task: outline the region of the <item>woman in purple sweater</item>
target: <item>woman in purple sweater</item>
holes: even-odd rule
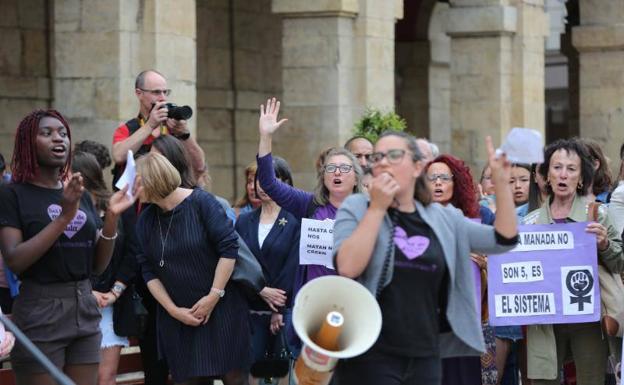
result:
[[[272,135],[287,119],[277,120],[280,106],[280,102],[274,98],[267,100],[266,109],[263,104],[260,109],[259,129],[260,139],[257,160],[258,167],[257,176],[260,185],[267,195],[280,206],[298,218],[308,218],[321,220],[328,219],[334,219],[338,209],[346,197],[361,190],[362,170],[355,158],[350,152],[342,148],[331,148],[322,153],[319,160],[317,170],[317,185],[313,193],[300,190],[280,181],[275,177],[271,155],[272,143]],[[294,287],[295,294],[302,285],[315,278],[325,275],[336,275],[335,270],[319,265],[299,265]]]

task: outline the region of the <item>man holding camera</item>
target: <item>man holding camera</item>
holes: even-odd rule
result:
[[[123,124],[116,129],[113,138],[112,155],[115,163],[114,176],[114,183],[120,177],[126,162],[128,150],[132,150],[136,157],[150,151],[152,140],[161,135],[171,134],[181,140],[189,155],[191,166],[196,176],[200,176],[205,170],[204,152],[190,133],[187,126],[187,122],[182,116],[172,116],[166,99],[171,94],[171,89],[167,88],[167,80],[162,74],[155,70],[145,70],[138,75],[135,82],[135,94],[140,104],[139,115]],[[188,109],[192,115],[192,110]]]

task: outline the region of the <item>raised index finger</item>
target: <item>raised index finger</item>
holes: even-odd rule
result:
[[[486,150],[487,148],[489,158],[491,158],[494,156],[495,152],[491,136],[486,136],[486,140],[485,138],[486,144]]]

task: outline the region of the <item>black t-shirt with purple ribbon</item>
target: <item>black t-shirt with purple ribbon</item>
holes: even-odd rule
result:
[[[96,230],[101,227],[101,221],[95,209],[89,194],[85,191],[81,197],[79,210],[64,232],[36,263],[32,265],[18,277],[23,280],[31,280],[41,284],[50,283],[78,281],[89,278],[92,272],[93,261],[95,250]],[[26,183],[3,185],[0,189],[0,227],[12,227],[22,230],[23,241],[29,240],[41,231],[55,218],[60,214],[63,189],[49,189]]]
[[[430,227],[423,221],[418,212],[404,213],[394,211],[391,215],[395,220],[394,246],[395,250],[394,272],[391,283],[383,289],[379,297],[383,320],[381,335],[377,341],[376,348],[386,353],[410,357],[439,356],[439,337],[440,327],[444,328],[446,318],[445,314],[448,286],[447,268],[440,242]]]

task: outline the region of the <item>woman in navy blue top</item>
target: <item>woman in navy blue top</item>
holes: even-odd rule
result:
[[[276,204],[262,189],[256,181],[255,186],[255,192],[262,202],[261,207],[247,213],[241,214],[236,224],[236,230],[249,247],[261,265],[266,283],[266,287],[259,294],[253,293],[249,296],[250,302],[250,315],[253,333],[252,345],[254,353],[254,360],[260,360],[267,354],[278,355],[283,346],[281,338],[276,338],[282,331],[282,327],[291,321],[290,317],[293,300],[292,295],[294,279],[299,258],[300,222],[296,217]],[[287,162],[281,158],[273,157],[273,165],[276,176],[282,181],[292,186],[292,178]]]
[[[166,359],[174,381],[178,383],[205,377],[221,377],[225,385],[246,383],[247,372],[250,362],[248,311],[244,298],[230,279],[238,253],[238,238],[235,233],[233,224],[213,195],[200,189],[179,188],[181,181],[179,173],[164,156],[157,153],[148,153],[137,162],[137,174],[140,178],[144,193],[140,197],[141,201],[154,203],[143,210],[137,223],[137,235],[142,251],[138,258],[147,287],[159,304],[157,311],[157,341],[159,355]]]

